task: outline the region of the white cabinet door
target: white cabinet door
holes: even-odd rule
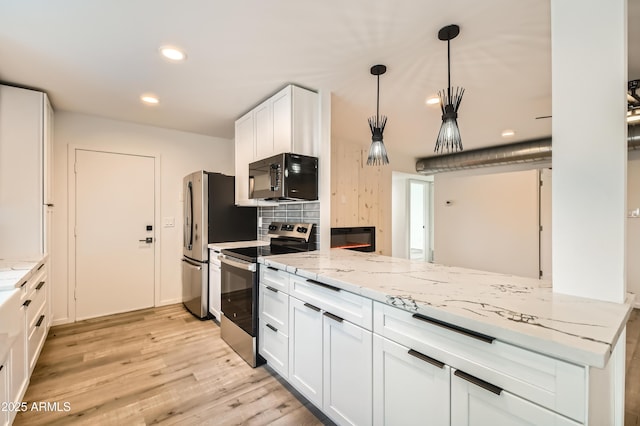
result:
[[[25,308],[22,307],[18,310],[21,317],[20,325],[20,329],[10,351],[11,355],[11,370],[8,372],[9,376],[9,401],[20,402],[28,384],[28,369],[27,338],[25,325],[26,319]]]
[[[249,163],[255,160],[254,127],[254,121],[253,112],[249,112],[244,116],[236,121],[235,126],[235,200],[237,205],[255,205],[254,201],[249,199],[249,171],[248,173]]]
[[[2,216],[0,223],[0,258],[11,258],[43,252],[43,156],[43,104],[44,94],[38,91],[8,86],[0,85],[0,209]]]
[[[293,152],[292,147],[292,90],[293,86],[289,86],[279,92],[271,98],[272,106],[273,140],[273,155],[288,152]]]
[[[10,402],[9,395],[9,379],[8,372],[11,367],[10,364],[10,353],[8,353],[6,359],[0,362],[0,404],[6,403]],[[4,407],[0,406],[0,425],[4,426],[9,424],[9,411]]]
[[[425,425],[425,419],[429,419],[428,424],[435,426],[450,424],[450,367],[425,355],[374,334],[373,339],[373,389],[374,425]]]
[[[322,337],[323,329],[322,313],[319,308],[290,296],[289,335],[289,382],[308,399],[318,407],[322,409],[322,366],[323,354],[322,347],[323,341]]]
[[[486,425],[499,426],[539,425],[552,426],[576,426],[580,424],[560,415],[523,399],[508,392],[492,386],[475,378],[464,378],[458,377],[459,371],[452,369],[451,382],[451,425],[458,426]],[[470,381],[476,381],[479,385]]]
[[[338,424],[371,425],[372,419],[372,333],[325,311],[323,321],[323,411]]]
[[[256,160],[260,160],[271,156],[274,154],[273,147],[273,130],[272,105],[269,99],[254,110],[255,124],[255,144]]]
[[[215,317],[219,321],[221,320],[220,316],[221,310],[221,266],[211,261],[210,260],[209,269],[209,313]],[[214,255],[213,250],[210,257]]]

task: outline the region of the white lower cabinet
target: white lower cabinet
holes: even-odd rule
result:
[[[10,367],[10,354],[8,354],[4,360],[0,360],[0,404],[4,403],[9,402],[9,380],[8,371]],[[2,408],[4,407],[0,407],[0,426],[4,426],[9,424],[9,419],[8,410]]]
[[[323,315],[323,361],[322,365],[323,375],[323,411],[338,424],[361,425],[370,425],[372,421],[372,333],[326,311]]]
[[[322,387],[322,362],[323,354],[322,347],[323,317],[320,309],[290,296],[289,307],[289,382],[317,407],[322,408],[322,400],[323,396]]]
[[[428,424],[433,426],[450,425],[450,367],[426,355],[374,334],[373,339],[373,425],[400,425],[407,426]]]
[[[499,426],[539,425],[552,426],[576,426],[580,424],[558,414],[530,402],[508,392],[495,387],[472,376],[459,377],[460,371],[452,369],[451,380],[451,424],[455,426],[483,426],[488,425]]]
[[[209,276],[209,293],[208,297],[209,307],[209,313],[215,317],[219,322],[221,319],[220,315],[221,313],[221,267],[220,262],[217,257],[220,253],[210,249]]]

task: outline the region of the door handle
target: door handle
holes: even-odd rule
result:
[[[153,243],[153,239],[152,237],[148,237],[144,239],[140,239],[139,242],[144,242],[148,244],[149,244]]]

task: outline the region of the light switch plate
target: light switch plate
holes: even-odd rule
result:
[[[163,220],[163,227],[167,228],[170,227],[174,227],[175,225],[175,218],[173,217],[164,217]]]

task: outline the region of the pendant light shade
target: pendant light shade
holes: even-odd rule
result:
[[[435,147],[434,152],[454,152],[463,150],[460,132],[457,124],[458,112],[465,89],[461,87],[456,87],[452,89],[451,85],[450,70],[450,40],[454,39],[460,32],[459,26],[455,25],[449,25],[441,29],[438,34],[438,38],[443,41],[447,41],[448,77],[448,88],[438,92],[442,114],[442,124],[438,134]]]
[[[379,90],[380,86],[379,82],[380,76],[386,72],[386,65],[375,65],[370,70],[371,74],[377,76],[377,103],[376,116],[369,117],[368,121],[370,129],[372,133],[372,140],[367,160],[367,165],[372,165],[376,166],[389,164],[388,156],[383,141],[383,133],[388,117],[379,115]]]

